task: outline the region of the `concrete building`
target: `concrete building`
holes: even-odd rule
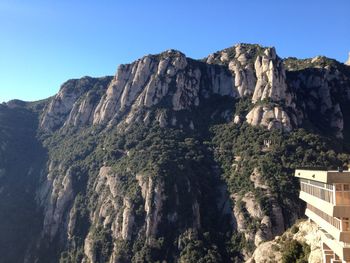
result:
[[[301,170],[295,170],[295,176],[300,178],[300,193],[299,197],[306,202],[307,206],[305,214],[308,218],[316,223],[320,227],[322,234],[322,242],[321,246],[323,254],[323,263],[338,263],[350,262],[350,171],[333,171]]]

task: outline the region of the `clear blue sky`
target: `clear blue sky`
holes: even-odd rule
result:
[[[282,57],[295,56],[301,58],[323,55],[345,61],[350,50],[350,0],[344,0],[174,0],[170,1],[162,0],[99,0],[33,0],[29,1],[11,0],[0,0],[0,102],[16,98],[26,100],[38,100],[55,94],[63,82],[71,78],[78,78],[86,75],[93,76],[113,75],[118,65],[130,62],[146,54],[155,53],[172,48],[180,50],[190,57],[201,58],[213,52],[241,42],[254,43],[276,47],[278,55]]]

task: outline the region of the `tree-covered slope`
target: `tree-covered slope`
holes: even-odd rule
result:
[[[42,214],[35,201],[35,195],[40,183],[40,177],[43,172],[47,157],[46,153],[40,142],[36,139],[36,135],[38,123],[38,118],[32,111],[21,107],[10,108],[6,106],[0,105],[0,215],[0,253],[2,262],[23,262],[25,258],[25,251],[31,248],[30,244],[34,244],[35,239],[39,236],[42,225]]]

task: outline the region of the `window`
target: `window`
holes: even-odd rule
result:
[[[348,184],[337,184],[335,185],[336,191],[336,204],[339,205],[350,205],[350,185]]]
[[[342,218],[342,231],[350,231],[350,222],[349,218]]]

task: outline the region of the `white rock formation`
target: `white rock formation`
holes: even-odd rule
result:
[[[129,64],[119,66],[117,73],[108,86],[99,88],[104,94],[100,98],[88,90],[94,85],[92,78],[84,78],[80,80],[69,81],[63,85],[60,91],[51,101],[45,110],[41,122],[41,127],[46,130],[51,131],[62,127],[97,124],[108,124],[120,123],[123,115],[129,123],[135,120],[135,115],[139,109],[152,107],[167,98],[168,105],[172,110],[177,111],[199,106],[201,97],[207,98],[214,94],[233,97],[237,95],[234,80],[228,69],[207,64],[199,65],[200,62],[194,62],[178,51],[170,50],[158,55],[150,55]]]
[[[259,245],[254,252],[253,256],[246,263],[277,263],[282,262],[283,248],[284,242],[289,242],[294,239],[301,243],[305,242],[310,246],[311,250],[308,260],[309,263],[318,263],[322,262],[322,254],[320,246],[321,234],[316,224],[308,221],[302,221],[295,225],[297,226],[299,231],[294,234],[289,230],[283,234],[283,238],[281,237],[276,237],[273,241],[264,242]]]
[[[88,124],[92,123],[93,117],[94,109],[96,105],[90,101],[93,99],[90,97],[94,96],[90,93],[87,93],[81,103],[79,103],[75,102],[71,110],[67,119],[64,124],[64,126],[68,126],[71,125],[76,126]]]
[[[98,87],[101,91],[105,91],[106,85],[110,79],[109,77],[100,78],[82,77],[84,78],[69,80],[62,85],[60,90],[55,97],[53,97],[45,109],[41,119],[40,126],[43,130],[52,131],[60,128],[63,126],[73,125],[77,126],[80,125],[91,124],[94,110],[96,106],[97,96],[92,89]]]
[[[346,65],[350,66],[350,51],[348,54],[348,58],[346,62],[345,61],[345,65]]]
[[[145,178],[140,174],[137,178],[140,186],[142,190],[142,195],[145,201],[146,221],[146,237],[148,242],[150,243],[155,236],[157,232],[157,227],[160,222],[163,203],[164,198],[165,198],[163,190],[163,183],[159,183],[155,184],[151,178]],[[152,199],[155,207],[152,208]]]
[[[262,56],[257,57],[254,65],[257,79],[252,101],[254,103],[260,100],[270,99],[270,100],[278,102],[282,101],[286,101],[286,104],[289,105],[291,100],[290,96],[287,92],[286,76],[283,64],[281,60],[277,58],[276,52],[274,48],[267,48]]]
[[[263,179],[257,168],[255,168],[250,176],[250,179],[254,185],[255,188],[260,188],[259,190],[264,192],[264,195],[269,198],[269,202],[271,205],[271,209],[269,215],[266,215],[252,191],[247,193],[242,196],[235,194],[231,197],[235,203],[233,211],[235,222],[235,227],[239,233],[244,234],[246,240],[253,242],[257,247],[264,242],[271,240],[274,236],[282,234],[285,230],[283,213],[281,208],[274,195],[271,194],[270,188]],[[252,222],[250,221],[258,222],[259,226],[255,232],[248,229],[247,222]],[[237,206],[237,202],[243,202],[243,208],[246,212],[241,211],[241,207]],[[249,253],[243,252],[243,253],[250,257]],[[234,158],[238,160],[241,158]]]
[[[269,129],[276,128],[287,132],[291,131],[293,127],[297,125],[296,108],[292,101],[293,97],[288,88],[286,80],[286,73],[283,65],[283,61],[277,56],[274,48],[264,48],[255,46],[251,46],[243,44],[238,44],[233,48],[210,55],[207,60],[208,64],[221,63],[227,65],[235,81],[234,84],[240,97],[250,97],[252,102],[257,105],[246,115],[247,122],[255,126],[263,126]],[[240,121],[236,115],[234,122],[239,123]],[[287,107],[291,108],[288,113],[285,109]],[[271,106],[268,102],[273,102],[275,106]]]
[[[230,62],[228,66],[230,70],[233,74],[235,78],[235,86],[239,93],[240,97],[247,96],[253,94],[256,81],[256,75],[254,71],[254,65],[249,62],[243,49],[241,45],[235,45],[235,59]]]
[[[69,114],[74,104],[81,94],[78,90],[74,89],[74,88],[70,82],[66,82],[62,87],[55,97],[50,103],[47,108],[45,113],[41,121],[41,127],[46,130],[51,130],[60,125],[65,121],[62,117]]]
[[[200,92],[207,94],[215,93],[221,95],[235,96],[232,77],[223,70],[216,72],[213,67],[209,67],[203,72],[198,68],[193,67],[182,53],[175,51],[169,51],[162,54],[160,60],[154,56],[148,56],[129,65],[122,65],[119,69],[114,79],[109,86],[106,94],[101,100],[95,111],[93,123],[97,124],[111,121],[123,111],[129,107],[132,108],[127,118],[130,120],[134,119],[135,112],[142,107],[150,107],[159,103],[164,97],[169,96],[172,103],[172,110],[177,111],[187,109],[194,106],[198,106],[200,102]],[[203,83],[202,78],[203,73],[209,78],[209,82]],[[175,87],[174,91],[170,91],[170,87]]]
[[[59,228],[62,224],[63,217],[66,210],[70,205],[72,201],[73,197],[72,180],[72,170],[68,169],[63,176],[58,176],[54,178],[48,173],[48,183],[52,188],[49,192],[49,188],[46,188],[47,183],[42,190],[42,198],[47,199],[44,209],[44,214],[43,233],[49,237],[50,239],[54,238]]]
[[[270,130],[273,129],[277,129],[282,130],[287,132],[291,131],[293,127],[290,119],[287,113],[279,106],[271,106],[269,105],[265,106],[261,105],[257,105],[247,114],[246,119],[248,123],[254,126],[260,125]]]

